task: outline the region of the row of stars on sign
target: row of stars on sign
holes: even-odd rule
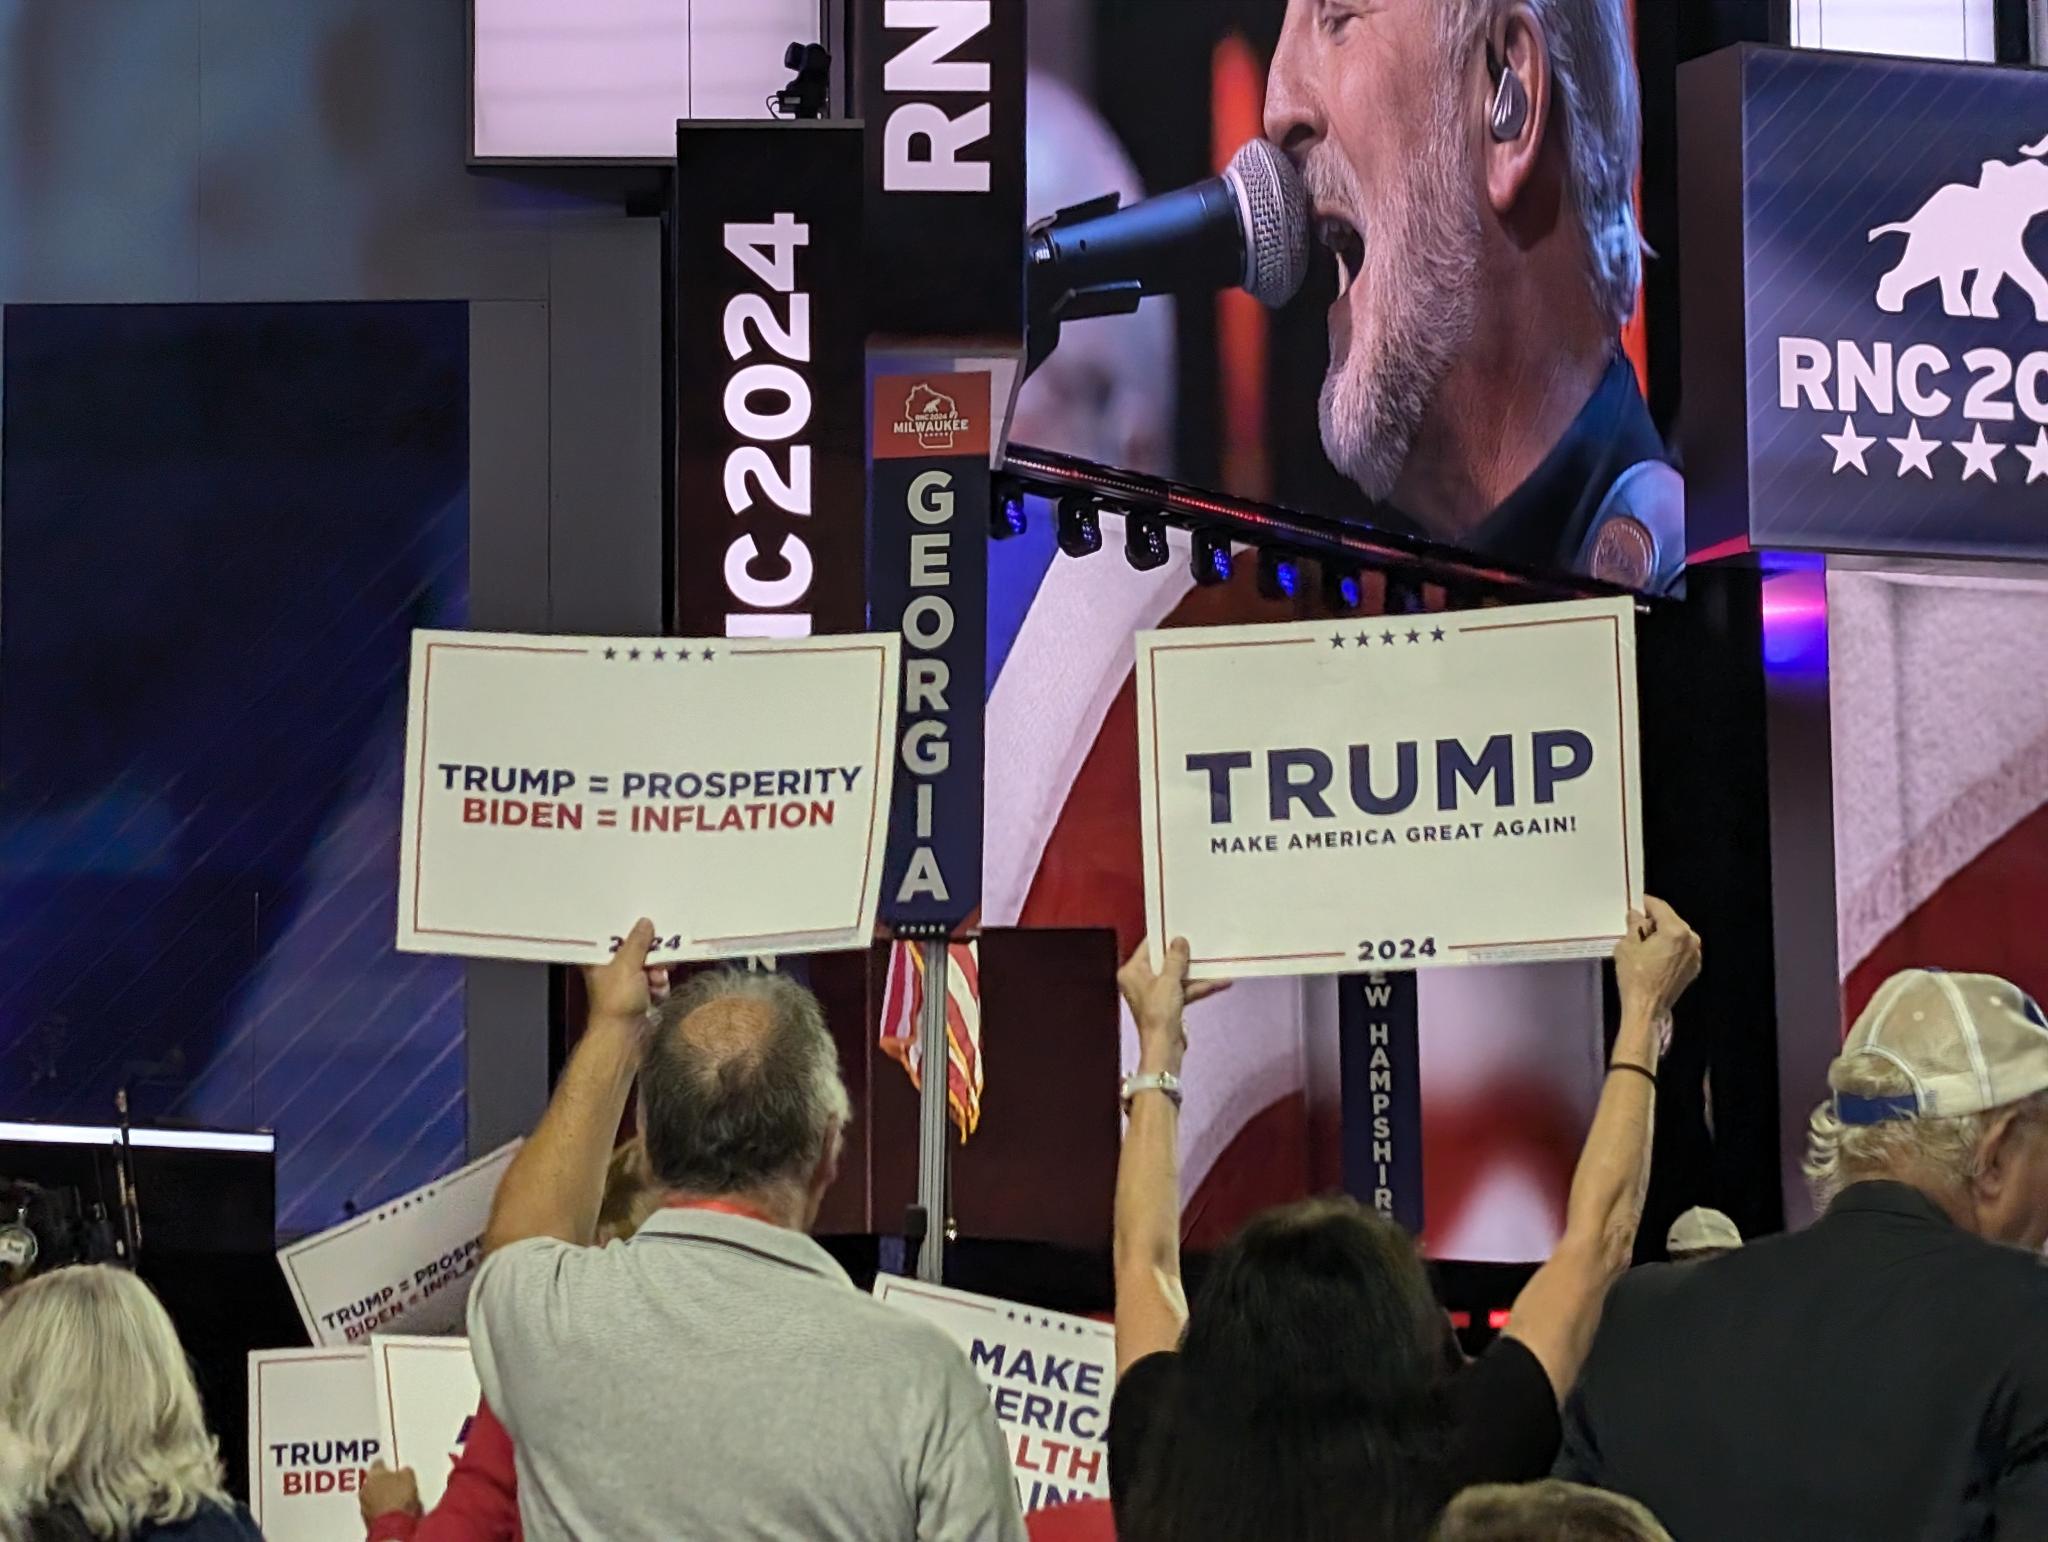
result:
[[[1062,1332],[1072,1332],[1085,1335],[1091,1332],[1089,1325],[1068,1322],[1055,1317],[1037,1317],[1027,1310],[1007,1309],[1005,1315],[1008,1320],[1025,1322]]]
[[[1996,460],[2008,450],[2016,450],[2027,462],[2026,484],[2048,476],[2048,426],[2041,427],[2033,444],[2013,444],[1986,438],[1982,424],[1976,426],[1970,441],[1945,441],[1923,437],[1914,421],[1905,437],[1890,437],[1885,440],[1898,454],[1897,476],[1902,477],[1916,471],[1931,480],[1936,475],[1930,458],[1936,450],[1946,447],[1959,452],[1964,460],[1963,481],[1979,476],[1997,483]],[[1865,476],[1872,474],[1864,456],[1879,440],[1858,433],[1853,417],[1846,417],[1841,434],[1823,434],[1821,438],[1834,452],[1833,474],[1852,468]]]
[[[1367,647],[1374,641],[1370,633],[1361,632],[1352,640],[1359,649]],[[1378,640],[1383,645],[1392,646],[1398,641],[1396,632],[1389,631],[1381,633]],[[1419,644],[1425,634],[1417,630],[1411,629],[1405,633],[1405,641],[1410,644]],[[1439,643],[1445,640],[1446,633],[1440,626],[1430,630],[1427,634],[1432,642]],[[1330,637],[1331,648],[1341,649],[1349,645],[1343,634],[1335,634]]]
[[[646,653],[638,647],[625,649],[625,658],[631,662],[639,662],[646,656],[655,662],[664,661],[671,657],[678,662],[688,662],[692,656],[689,650],[680,648],[672,650],[657,647]],[[615,647],[607,647],[602,655],[606,661],[616,661],[621,655],[621,650]],[[708,662],[713,661],[717,655],[707,647],[701,653],[701,660]]]

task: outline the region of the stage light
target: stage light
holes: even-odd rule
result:
[[[1195,583],[1204,586],[1219,585],[1228,582],[1232,574],[1233,559],[1228,536],[1198,530],[1194,535],[1191,570]]]
[[[1130,566],[1139,571],[1149,571],[1163,566],[1170,558],[1166,524],[1157,514],[1132,509],[1125,513],[1125,556]]]
[[[991,520],[991,537],[996,540],[1004,540],[1023,535],[1028,527],[1025,494],[1021,486],[1014,483],[998,483]]]
[[[1419,613],[1424,608],[1420,581],[1412,577],[1390,572],[1386,575],[1384,613],[1390,615]]]
[[[1085,494],[1069,493],[1059,499],[1057,541],[1061,550],[1070,557],[1084,557],[1099,551],[1102,545],[1100,511],[1094,500]]]
[[[1293,599],[1299,588],[1299,562],[1295,557],[1276,550],[1262,548],[1259,553],[1258,574],[1258,588],[1262,597],[1273,601]]]
[[[1362,576],[1357,568],[1326,562],[1322,569],[1322,585],[1325,604],[1330,609],[1344,611],[1357,609],[1363,600]]]

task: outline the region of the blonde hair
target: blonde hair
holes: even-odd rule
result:
[[[24,1534],[30,1508],[28,1495],[32,1466],[30,1454],[25,1442],[4,1424],[0,1424],[0,1542],[14,1542]]]
[[[1522,1485],[1485,1485],[1466,1490],[1449,1506],[1435,1534],[1435,1542],[1672,1542],[1672,1538],[1650,1511],[1635,1500],[1601,1490],[1553,1479]]]
[[[144,1526],[188,1520],[203,1504],[228,1505],[218,1447],[207,1431],[194,1379],[168,1314],[148,1287],[129,1272],[90,1264],[59,1269],[0,1295],[0,1425],[10,1428],[28,1448],[27,1504],[32,1512],[69,1506],[96,1538],[122,1539]]]
[[[2039,1093],[2000,1108],[1949,1117],[1908,1116],[1867,1125],[1846,1125],[1836,1115],[1832,1098],[1819,1103],[1810,1117],[1804,1171],[1817,1208],[1824,1210],[1843,1189],[1863,1180],[1917,1176],[1956,1190],[1967,1189],[1977,1176],[1981,1144],[1993,1122],[2015,1109],[2026,1122],[2048,1121],[2048,1093]],[[1831,1091],[1866,1098],[1898,1097],[1916,1092],[1915,1084],[1904,1068],[1884,1054],[1865,1053],[1840,1056],[1829,1068],[1828,1079]]]

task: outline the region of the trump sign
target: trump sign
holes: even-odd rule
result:
[[[401,950],[591,963],[609,958],[638,916],[655,922],[655,959],[696,959],[864,946],[872,937],[887,827],[901,645],[897,634],[798,638],[613,638],[415,632],[403,811],[398,945]]]
[[[1020,1505],[1026,1512],[1108,1495],[1107,1438],[1110,1408],[1116,1382],[1114,1331],[1109,1324],[884,1274],[876,1277],[874,1297],[935,1324],[958,1344],[985,1385],[1010,1455]]]
[[[2035,71],[1744,47],[1687,66],[1683,76],[1687,449],[1694,552],[1770,547],[1935,556],[2039,558],[2048,544],[2048,224],[2048,81]]]
[[[1138,639],[1137,688],[1146,902],[1155,952],[1168,937],[1187,936],[1197,977],[1323,973],[1606,954],[1642,888],[1632,600],[1620,598],[1506,610],[1142,633]]]
[[[262,1535],[284,1542],[355,1542],[364,1535],[357,1497],[361,1472],[384,1454],[376,1432],[368,1349],[253,1350],[248,1359],[249,1503]]]

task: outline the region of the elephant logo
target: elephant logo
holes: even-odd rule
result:
[[[1944,313],[1952,317],[1999,318],[1998,291],[2009,280],[2032,300],[2037,321],[2048,325],[2048,280],[2027,254],[2024,238],[2033,220],[2048,209],[2048,138],[2022,149],[2019,162],[1985,161],[1976,183],[1954,183],[1936,190],[1910,219],[1870,230],[1870,242],[1899,233],[1908,237],[1903,255],[1877,286],[1877,304],[1885,313],[1901,313],[1908,295],[1929,283],[1939,283]],[[1973,272],[1976,276],[1966,295],[1965,276]]]

